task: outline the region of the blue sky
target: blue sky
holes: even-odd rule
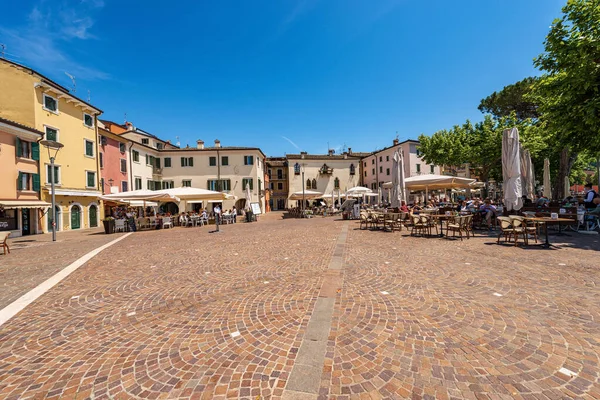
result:
[[[269,157],[301,150],[322,154],[330,148],[352,147],[353,151],[370,151],[390,145],[397,133],[402,140],[448,128],[467,119],[478,120],[483,117],[477,109],[480,99],[508,84],[536,73],[531,60],[543,50],[543,39],[566,0],[379,0],[375,1],[321,0],[234,1],[230,2],[133,0],[4,0],[0,17],[0,43],[5,43],[7,58],[28,65],[69,88],[71,84],[65,72],[76,76],[78,95],[86,99],[90,90],[92,103],[105,111],[104,118],[123,123],[125,117],[139,127],[184,146],[202,138],[207,143],[219,138],[223,145],[260,146]]]

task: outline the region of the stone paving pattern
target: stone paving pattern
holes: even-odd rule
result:
[[[481,236],[462,241],[408,237],[406,232],[384,233],[358,230],[358,223],[322,218],[306,220],[281,220],[276,212],[255,223],[222,226],[223,234],[207,233],[212,227],[185,228],[134,233],[98,255],[0,328],[0,398],[120,399],[131,398],[217,398],[281,399],[320,292],[327,284],[328,269],[344,224],[348,226],[338,290],[327,290],[335,301],[319,392],[305,398],[366,399],[569,399],[574,398],[599,399],[600,310],[598,237],[581,235],[568,239],[559,250],[526,249],[495,245],[495,238]],[[17,257],[29,258],[57,251],[49,244],[35,249],[17,249],[0,264],[13,266],[15,283],[32,278],[18,275]],[[65,241],[60,248],[65,254],[83,248],[83,243]],[[562,367],[574,372],[574,378],[559,372]],[[15,297],[7,294],[3,285],[0,299]]]

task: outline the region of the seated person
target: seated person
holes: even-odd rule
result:
[[[523,205],[526,206],[530,206],[534,203],[525,195],[522,196]]]
[[[405,212],[407,213],[409,212],[409,208],[407,206],[405,201],[402,201],[401,204],[400,210],[401,212]]]
[[[595,199],[598,198],[598,195],[594,189],[591,183],[587,183],[584,188],[584,194],[585,192],[584,201],[584,205],[586,209],[593,209],[595,206]]]
[[[496,213],[497,208],[493,205],[492,205],[490,199],[485,199],[484,204],[480,206],[479,210],[482,214],[482,216],[484,216],[486,223],[491,230],[491,223],[492,217],[494,217]]]

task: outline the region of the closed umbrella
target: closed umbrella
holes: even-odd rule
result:
[[[250,204],[252,200],[252,198],[250,190],[249,185],[246,185],[245,194],[246,201],[245,208],[247,210],[251,209],[250,208]]]
[[[503,183],[504,203],[508,211],[521,209],[523,204],[522,197],[521,166],[519,136],[519,131],[515,128],[504,130],[502,141],[502,161]]]
[[[544,186],[543,190],[543,194],[546,198],[551,199],[552,197],[551,189],[550,172],[550,163],[548,157],[544,160],[543,181]]]
[[[529,150],[525,150],[521,149],[521,164],[522,186],[523,195],[532,200],[534,199],[535,195],[535,179],[533,171],[533,165],[531,160],[531,156]]]
[[[398,150],[396,150],[393,155],[392,174],[392,192],[390,202],[391,208],[400,208],[402,191],[400,187],[400,179],[401,157]]]

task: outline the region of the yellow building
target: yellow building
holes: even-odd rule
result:
[[[102,209],[98,200],[101,193],[99,189],[99,179],[97,118],[103,111],[72,95],[69,90],[31,69],[4,59],[0,59],[0,117],[34,127],[45,134],[44,139],[57,141],[65,145],[55,156],[55,184],[57,220],[57,230],[84,229],[100,225]],[[41,200],[51,203],[50,182],[50,156],[56,153],[40,146],[40,156]],[[43,229],[46,233],[51,230],[51,213],[48,212],[42,222]]]

